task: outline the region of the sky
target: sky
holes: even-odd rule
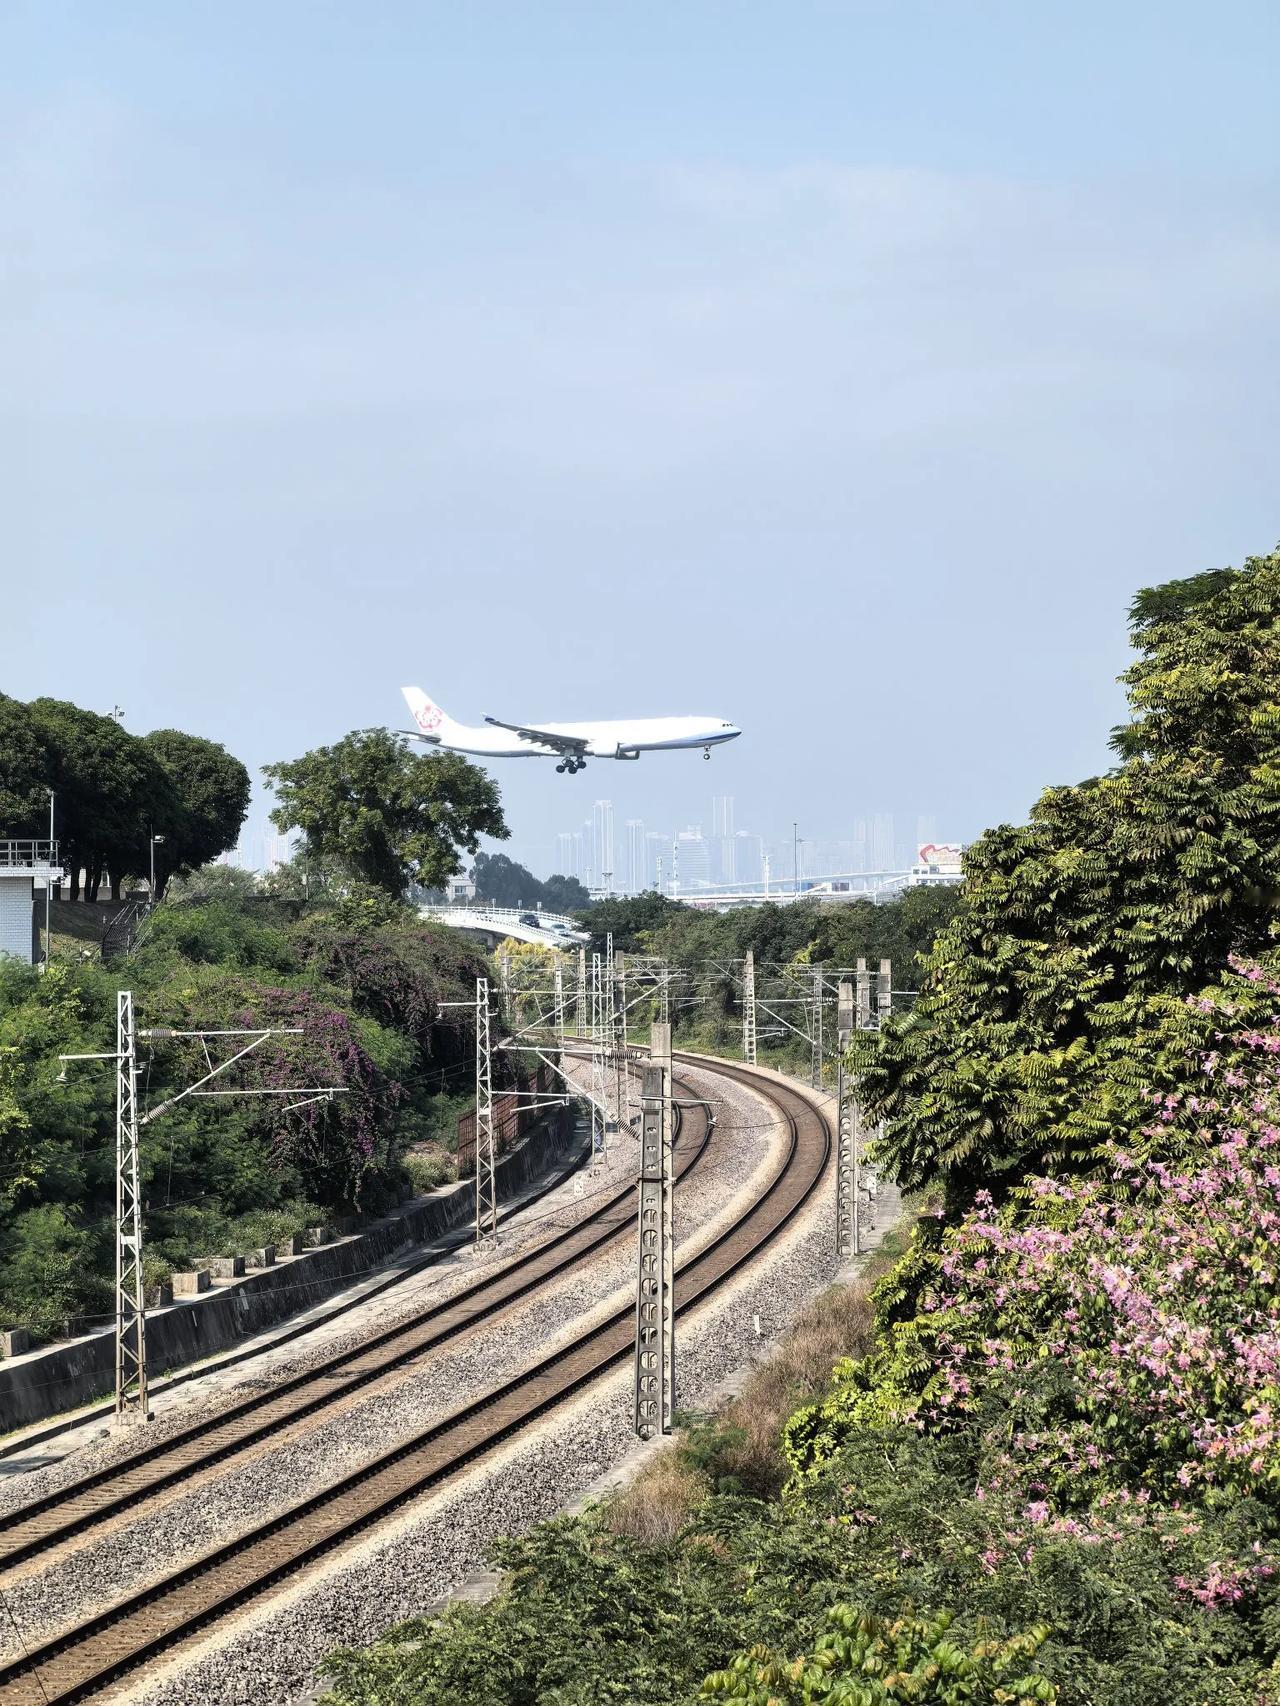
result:
[[[124,709],[129,729],[176,726],[222,741],[254,770],[370,725],[404,726],[401,683],[419,683],[459,721],[704,713],[744,728],[732,746],[556,775],[549,762],[495,762],[516,856],[545,874],[557,830],[577,827],[599,797],[657,829],[709,822],[712,793],[735,796],[739,828],[839,838],[867,813],[930,814],[945,840],[1023,817],[1041,788],[1098,772],[1123,706],[1127,606],[1136,588],[1271,550],[1280,536],[1280,171],[1274,91],[1280,20],[1275,4],[926,0],[436,5],[223,0],[219,6],[6,0],[0,32],[0,691]]]

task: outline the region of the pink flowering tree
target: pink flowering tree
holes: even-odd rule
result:
[[[1280,1024],[1243,1022],[1234,1004],[1217,1007],[1217,1047],[1204,1058],[1198,1084],[1158,1098],[1151,1122],[1128,1148],[1112,1146],[1109,1176],[1087,1180],[1035,1177],[999,1209],[981,1192],[971,1212],[944,1234],[916,1315],[894,1326],[886,1343],[863,1363],[841,1365],[833,1397],[796,1417],[788,1438],[793,1460],[801,1469],[823,1460],[849,1428],[899,1422],[930,1433],[972,1428],[980,1441],[981,1473],[991,1487],[1023,1489],[1032,1521],[1083,1508],[1102,1497],[1193,1501],[1232,1492],[1272,1496],[1280,1473]],[[1276,997],[1280,988],[1258,965],[1239,965],[1242,995]]]

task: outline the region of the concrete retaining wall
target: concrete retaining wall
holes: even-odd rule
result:
[[[215,1283],[212,1290],[152,1311],[147,1314],[147,1366],[153,1377],[206,1358],[321,1302],[411,1245],[426,1243],[468,1222],[474,1212],[474,1186],[469,1180],[411,1201],[395,1213],[356,1233],[236,1278]],[[80,1406],[111,1392],[114,1382],[114,1328],[108,1328],[0,1363],[0,1434]],[[515,1148],[499,1160],[495,1170],[499,1199],[511,1197],[556,1164],[572,1145],[575,1120],[571,1109],[554,1111]]]

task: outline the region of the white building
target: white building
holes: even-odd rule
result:
[[[62,870],[57,854],[57,843],[44,840],[0,840],[0,956],[12,956],[29,965],[35,960],[35,897],[38,890],[43,905],[46,887],[61,880]]]

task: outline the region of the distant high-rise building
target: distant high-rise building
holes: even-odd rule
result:
[[[733,839],[734,853],[734,882],[750,885],[761,882],[763,873],[763,839],[744,830],[737,832]]]
[[[624,874],[625,891],[629,894],[639,894],[648,886],[646,875],[646,838],[643,820],[632,819],[625,822],[625,846],[626,852]]]
[[[937,821],[935,816],[931,814],[922,814],[917,817],[915,844],[911,850],[910,863],[914,863],[917,857],[919,847],[937,841]]]
[[[597,800],[594,805],[592,823],[592,860],[596,885],[602,887],[614,887],[616,873],[613,803],[609,800]]]
[[[702,834],[701,827],[691,827],[677,834],[672,858],[678,858],[680,894],[710,887],[711,880],[710,849]]]
[[[852,843],[852,852],[850,868],[853,873],[861,873],[868,870],[869,846],[868,824],[865,818],[855,819]]]
[[[644,838],[644,888],[659,890],[658,874],[660,859],[662,862],[662,884],[660,892],[669,892],[671,872],[671,837],[662,833],[648,832]]]
[[[878,871],[888,871],[896,868],[896,856],[894,822],[892,813],[875,813],[871,826],[870,860],[872,869]]]
[[[575,877],[579,877],[577,838],[573,832],[561,832],[556,835],[554,873]]]
[[[734,833],[734,808],[735,802],[733,796],[713,796],[711,834],[712,838],[732,837]]]

